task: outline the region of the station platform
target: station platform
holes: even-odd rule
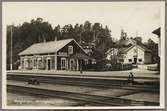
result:
[[[21,74],[19,75],[24,74],[29,74],[39,76],[39,75],[42,76],[48,76],[52,77],[56,76],[69,77],[79,78],[83,78],[106,79],[124,80],[127,80],[130,73],[131,72],[133,73],[135,81],[142,82],[140,83],[145,82],[159,82],[160,80],[160,75],[158,71],[150,71],[146,70],[132,69],[134,70],[120,71],[106,71],[102,72],[88,71],[83,71],[83,73],[80,73],[80,71],[61,71],[49,70],[51,71],[45,70],[17,70],[7,71],[7,74],[18,74],[16,75]]]
[[[160,78],[160,74],[159,71],[153,71],[137,69],[132,69],[134,70],[118,71],[102,71],[104,72],[98,71],[99,72],[95,71],[83,71],[81,74],[80,71],[64,71],[48,70],[50,71],[46,70],[11,70],[13,71],[9,70],[8,69],[7,73],[32,73],[47,74],[55,74],[70,75],[80,75],[95,76],[104,77],[102,76],[111,77],[127,77],[130,73],[131,72],[133,73],[134,77],[149,78]]]

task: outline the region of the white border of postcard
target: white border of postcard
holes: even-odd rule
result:
[[[161,57],[160,64],[161,62],[160,73],[160,106],[129,106],[117,107],[113,106],[105,107],[53,107],[39,106],[41,107],[35,106],[7,106],[6,85],[6,43],[6,27],[7,25],[5,19],[5,15],[4,17],[5,10],[3,10],[3,7],[4,9],[6,3],[9,3],[7,2],[2,2],[2,107],[4,109],[42,109],[40,108],[45,109],[157,109],[164,108],[165,106],[165,70],[165,1],[136,1],[132,2],[130,1],[126,2],[122,2],[118,1],[120,2],[100,2],[101,3],[100,4],[106,3],[109,4],[121,4],[134,5],[139,3],[142,4],[147,4],[145,3],[153,4],[157,4],[161,5],[161,22],[162,20],[161,27],[161,49],[164,51],[161,51]],[[81,3],[82,5],[82,2],[56,2],[59,3]],[[89,4],[92,3],[92,4],[97,3],[99,2],[88,2]],[[26,2],[25,3],[26,5]]]

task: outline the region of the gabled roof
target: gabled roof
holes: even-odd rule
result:
[[[115,43],[118,45],[122,45],[127,46],[130,44],[135,44],[137,42],[135,40],[131,39],[127,39],[125,40],[121,40]]]
[[[160,38],[160,33],[161,35],[160,31],[161,33],[160,28],[160,26],[159,28],[153,31],[152,33],[158,35]]]
[[[120,48],[119,51],[121,53],[126,53],[134,47],[136,46],[145,52],[150,52],[152,51],[144,46],[140,45],[131,45],[133,46],[122,48]]]
[[[151,50],[146,47],[142,42],[139,42],[131,38],[126,40],[121,40],[117,42],[117,45],[124,46],[120,48],[119,51],[121,53],[126,53],[127,52],[135,46],[137,45],[137,47],[138,47],[144,51],[149,52],[151,52]]]
[[[105,54],[109,54],[110,53],[113,51],[118,50],[118,48],[111,48],[105,52]]]
[[[66,40],[53,41],[42,43],[37,43],[32,45],[20,53],[18,54],[21,55],[26,55],[37,54],[52,53],[59,51],[59,50],[72,41],[76,42],[77,44],[77,45],[81,46],[73,39],[64,39]]]

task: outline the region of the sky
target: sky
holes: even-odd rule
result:
[[[3,23],[6,25],[14,24],[15,25],[23,24],[25,22],[30,22],[30,20],[35,19],[39,17],[43,18],[44,21],[48,21],[52,26],[54,28],[58,23],[62,27],[67,24],[70,24],[75,25],[76,23],[80,24],[84,24],[86,20],[90,21],[92,24],[96,22],[102,23],[103,27],[107,25],[110,30],[111,30],[111,34],[114,39],[119,39],[121,34],[121,29],[124,29],[125,32],[127,32],[128,37],[134,37],[137,35],[142,37],[143,41],[144,42],[148,40],[150,38],[154,40],[155,42],[159,41],[156,35],[152,34],[152,31],[156,29],[161,26],[163,22],[162,18],[164,15],[163,11],[164,7],[164,2],[160,2],[156,1],[158,2],[4,2],[3,5]]]

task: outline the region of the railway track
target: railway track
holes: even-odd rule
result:
[[[157,106],[160,104],[158,103],[153,102],[139,101],[131,100],[119,98],[117,97],[109,97],[94,95],[79,93],[71,92],[61,91],[45,89],[41,88],[37,88],[28,86],[21,86],[9,84],[7,84],[7,91],[11,91],[23,93],[37,95],[41,95],[60,98],[73,100],[82,102],[94,104],[102,106]]]
[[[111,79],[102,79],[86,78],[76,78],[68,77],[54,76],[50,76],[34,75],[28,75],[12,74],[8,74],[7,77],[8,80],[25,81],[29,81],[27,80],[34,78],[32,79],[37,79],[38,81],[42,83],[57,84],[69,85],[82,86],[90,87],[105,88],[114,88],[125,89],[138,91],[151,92],[159,92],[159,85],[155,84],[149,85],[128,85],[128,84],[127,80]]]

